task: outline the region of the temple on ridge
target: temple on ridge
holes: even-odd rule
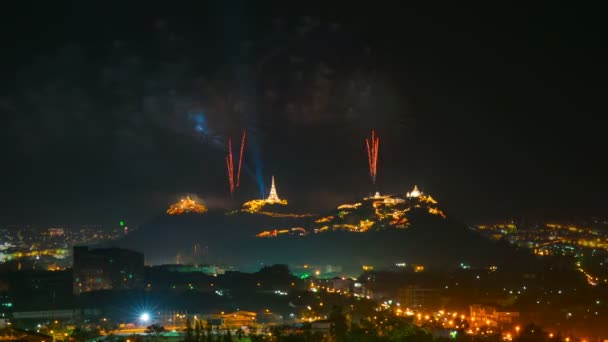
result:
[[[278,197],[275,185],[274,175],[272,178],[271,187],[269,195],[266,200],[267,203],[277,203],[281,202],[281,199]]]
[[[417,185],[415,185],[413,190],[412,191],[407,193],[406,196],[409,198],[417,198],[421,196],[422,194],[422,192],[418,189]]]

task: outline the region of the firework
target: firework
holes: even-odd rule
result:
[[[236,182],[235,184],[234,165],[232,143],[231,138],[228,138],[228,152],[225,158],[226,162],[227,171],[229,186],[230,193],[233,194],[235,190],[240,187],[240,177],[242,166],[244,150],[246,136],[246,132],[243,130],[239,155],[238,166],[236,177]]]
[[[239,188],[240,186],[240,177],[242,164],[243,158],[244,149],[246,137],[246,132],[247,131],[243,130],[240,149],[239,160],[237,173],[237,177],[236,188]]]
[[[229,138],[228,141],[228,153],[226,157],[226,163],[228,176],[229,184],[229,189],[231,194],[234,193],[234,170],[232,152],[232,147],[231,138]]]
[[[372,128],[371,134],[371,138],[366,138],[366,143],[368,159],[368,163],[370,175],[372,180],[372,184],[375,184],[377,172],[377,164],[379,149],[379,138],[375,134],[375,132]]]

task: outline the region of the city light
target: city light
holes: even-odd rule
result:
[[[141,322],[146,323],[150,321],[150,317],[149,313],[145,312],[141,314],[139,318]]]

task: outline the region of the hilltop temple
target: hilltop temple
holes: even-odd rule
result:
[[[207,207],[200,201],[196,198],[191,198],[189,195],[183,198],[182,198],[177,202],[171,205],[166,211],[167,214],[172,215],[179,215],[187,213],[196,213],[201,214],[207,212]]]
[[[252,213],[261,212],[263,207],[267,205],[282,205],[284,206],[288,204],[287,200],[279,198],[277,192],[275,183],[274,176],[272,176],[271,188],[268,197],[264,199],[260,199],[252,200],[248,201],[243,204],[243,209],[241,210]]]
[[[269,195],[266,199],[265,201],[270,204],[281,203],[282,201],[278,196],[276,189],[274,175],[272,177],[271,187]]]
[[[422,193],[418,188],[416,184],[411,192],[407,192],[406,195],[406,197],[411,198],[417,198],[421,196],[422,194]]]

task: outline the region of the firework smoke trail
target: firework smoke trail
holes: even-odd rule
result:
[[[373,129],[371,132],[371,139],[366,138],[366,143],[368,158],[368,162],[370,175],[372,179],[372,184],[375,184],[377,172],[377,162],[379,150],[379,137],[375,136],[375,132]]]
[[[243,130],[243,134],[242,136],[240,150],[238,167],[237,176],[236,188],[239,188],[240,186],[240,177],[242,165],[244,149],[246,137],[246,132],[247,131]]]

